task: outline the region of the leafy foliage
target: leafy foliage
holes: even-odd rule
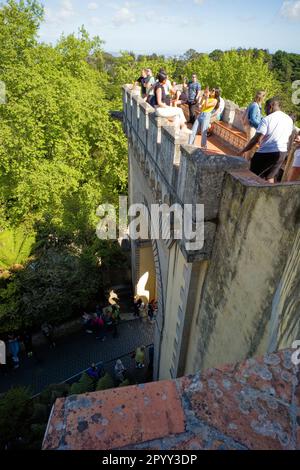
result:
[[[111,374],[106,373],[98,382],[96,387],[96,391],[101,391],[114,388],[114,383],[113,378],[109,375]]]
[[[69,395],[74,395],[92,392],[95,390],[95,382],[87,373],[83,373],[79,381],[73,384],[72,385],[70,389]]]
[[[30,397],[28,389],[23,388],[16,388],[9,391],[3,396],[0,397],[0,449],[4,449],[7,444],[12,441],[15,442],[21,437],[26,434],[26,429],[30,415],[31,409],[31,405],[29,401]]]
[[[8,269],[14,265],[21,265],[27,261],[31,253],[32,248],[35,242],[35,234],[32,232],[26,233],[23,228],[19,227],[18,229],[14,230],[8,230],[0,233],[0,268]]]
[[[142,68],[149,67],[156,73],[163,67],[171,78],[179,82],[196,72],[203,86],[221,86],[224,97],[244,106],[250,102],[257,89],[265,89],[269,96],[279,94],[283,95],[285,110],[300,115],[299,107],[291,104],[291,82],[299,78],[300,56],[280,51],[273,55],[266,50],[242,49],[227,51],[216,50],[206,54],[190,49],[182,57],[146,56],[123,51],[118,58],[103,51],[103,43],[99,37],[91,38],[85,29],[81,28],[77,34],[63,35],[55,46],[38,42],[38,32],[44,17],[43,8],[39,0],[10,0],[0,7],[0,80],[6,84],[7,104],[0,106],[0,332],[19,329],[25,325],[38,325],[46,316],[49,321],[61,322],[75,314],[94,300],[104,285],[103,274],[112,265],[122,265],[122,256],[113,243],[99,243],[94,232],[97,224],[96,208],[103,202],[118,204],[118,195],[127,193],[127,143],[120,124],[110,118],[110,111],[121,108],[121,86],[125,83],[134,83],[139,76]],[[24,270],[15,272],[15,265],[24,265]]]

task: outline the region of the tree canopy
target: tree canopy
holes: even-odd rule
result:
[[[120,123],[111,119],[109,111],[121,109],[121,86],[126,83],[134,83],[139,76],[142,68],[151,67],[155,75],[160,68],[164,68],[172,79],[179,82],[196,72],[203,86],[222,87],[224,97],[244,106],[250,102],[257,89],[265,89],[269,95],[282,94],[286,111],[297,113],[300,120],[299,106],[291,104],[292,81],[299,78],[300,56],[280,51],[273,55],[266,50],[242,49],[227,51],[216,50],[208,54],[191,49],[179,57],[166,57],[155,54],[149,56],[123,51],[117,58],[104,51],[104,43],[99,37],[91,38],[83,26],[77,33],[61,37],[55,45],[40,42],[38,36],[39,29],[45,15],[40,0],[8,0],[0,9],[0,81],[5,84],[7,102],[0,107],[0,330],[18,328],[25,324],[38,324],[46,313],[56,321],[69,317],[96,297],[103,286],[102,268],[123,259],[115,244],[100,245],[94,232],[97,224],[96,208],[102,203],[118,204],[118,195],[127,193],[127,143]],[[98,259],[104,259],[102,266]],[[57,240],[55,247],[51,241]]]

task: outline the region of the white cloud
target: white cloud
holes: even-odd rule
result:
[[[291,20],[300,20],[300,0],[285,0],[281,8],[281,14],[282,16]]]
[[[62,0],[62,6],[58,13],[58,16],[62,19],[67,19],[73,16],[75,13],[72,2],[71,0]]]
[[[90,2],[88,5],[88,10],[89,10],[93,11],[98,9],[98,4],[94,2]]]
[[[133,10],[131,9],[129,4],[125,4],[124,6],[118,9],[114,17],[113,18],[113,22],[115,26],[120,26],[126,24],[132,24],[136,22],[136,16]]]
[[[205,0],[194,0],[194,3],[198,5],[202,5],[203,4]]]
[[[75,11],[71,0],[62,0],[60,4],[60,6],[57,11],[54,12],[52,9],[48,8],[45,9],[46,16],[46,20],[52,23],[61,22],[63,22],[71,18],[75,15]]]

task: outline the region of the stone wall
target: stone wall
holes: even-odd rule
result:
[[[162,240],[152,241],[159,305],[155,344],[155,369],[157,378],[170,378],[221,364],[240,361],[255,355],[289,346],[300,335],[299,310],[299,252],[300,184],[288,184],[270,185],[248,171],[248,163],[243,159],[232,156],[206,155],[177,136],[174,128],[168,120],[157,118],[153,109],[128,87],[124,87],[124,129],[129,139],[130,202],[142,202],[148,207],[155,203],[182,204],[205,204],[205,244],[199,251],[186,251],[184,241]],[[224,117],[227,122],[241,129],[241,110],[231,102],[227,102]],[[133,247],[134,259],[139,259],[139,249],[135,242]]]
[[[201,299],[200,307],[193,321],[193,334],[187,356],[186,371],[202,369],[215,366],[225,360],[231,362],[292,346],[293,340],[300,339],[299,282],[300,257],[299,253],[300,193],[300,184],[292,185],[269,185],[258,182],[258,179],[247,172],[233,172],[226,176],[220,210],[219,223],[214,248]]]

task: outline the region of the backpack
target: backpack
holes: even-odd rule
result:
[[[248,127],[250,126],[249,115],[249,107],[247,107],[243,112],[241,118],[242,122],[244,126],[244,127]]]

